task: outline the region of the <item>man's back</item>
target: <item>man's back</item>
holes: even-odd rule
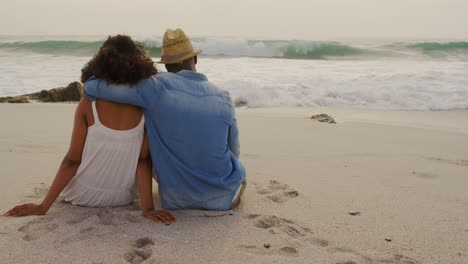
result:
[[[235,194],[245,176],[245,171],[239,160],[238,131],[233,106],[228,93],[217,88],[213,84],[209,83],[204,75],[189,71],[182,71],[177,74],[167,73],[161,73],[152,78],[142,81],[137,86],[137,92],[133,94],[127,94],[113,91],[112,86],[102,87],[94,80],[86,84],[85,90],[88,95],[110,100],[137,104],[144,107],[151,154],[155,170],[158,177],[160,194],[163,207],[167,209],[188,208],[215,210],[224,210],[229,209]]]
[[[228,141],[233,133],[237,133],[231,100],[227,93],[218,89],[199,74],[187,70],[178,75],[167,73],[159,74],[157,78],[164,88],[154,103],[154,107],[150,107],[154,121],[154,127],[158,136],[156,144],[161,147],[153,149],[152,154],[156,161],[155,169],[158,176],[162,199],[165,208],[181,208],[192,207],[196,204],[201,209],[228,209],[237,188],[244,177],[244,169],[231,149],[239,146],[229,146]],[[222,198],[230,196],[230,201]]]

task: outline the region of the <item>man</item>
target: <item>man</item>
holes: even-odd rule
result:
[[[196,72],[197,56],[202,50],[193,50],[191,42],[182,30],[166,30],[163,41],[161,63],[165,64],[169,73],[159,73],[139,83],[130,89],[93,78],[85,83],[85,92],[88,97],[136,105],[144,108],[149,145],[154,167],[158,182],[162,206],[166,209],[187,209],[228,210],[238,205],[245,183],[245,170],[239,159],[239,144],[238,131],[233,104],[228,92],[220,89],[208,81],[205,75]]]

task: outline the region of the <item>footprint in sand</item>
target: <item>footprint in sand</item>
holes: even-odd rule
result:
[[[253,245],[240,245],[238,248],[251,253],[268,255],[272,254],[281,255],[295,256],[299,254],[298,248],[301,248],[307,245],[324,248],[330,245],[329,241],[324,239],[318,238],[314,236],[310,228],[302,226],[291,220],[271,215],[251,214],[244,217],[252,221],[255,227],[266,230],[273,235],[287,235],[290,239],[285,239],[285,244],[278,246],[271,245],[260,247]]]
[[[295,238],[304,237],[311,233],[310,229],[297,225],[293,221],[275,216],[271,215],[262,215],[252,214],[247,216],[248,219],[254,219],[254,226],[260,228],[268,230],[273,230],[274,232],[269,233],[276,233],[280,232],[285,234],[290,237]]]
[[[393,257],[391,261],[395,261],[392,263],[403,264],[418,264],[419,262],[413,259],[403,255],[399,254],[394,254]]]
[[[124,254],[123,257],[128,263],[134,264],[138,264],[142,263],[147,260],[152,256],[152,251],[151,247],[156,244],[154,242],[151,238],[147,237],[143,237],[138,239],[132,243],[132,247],[130,251]]]
[[[258,254],[267,254],[290,255],[292,256],[300,254],[297,248],[303,247],[308,244],[317,247],[326,248],[327,251],[333,254],[336,258],[341,260],[334,264],[372,264],[376,263],[389,264],[419,264],[419,262],[403,255],[395,255],[390,258],[373,258],[365,254],[350,248],[330,247],[331,243],[327,240],[320,238],[314,236],[310,228],[302,226],[291,220],[271,215],[250,214],[244,217],[252,221],[255,227],[266,230],[273,235],[284,234],[291,238],[289,244],[282,245],[281,247],[275,247],[270,245],[267,247],[258,247],[254,245],[240,245],[239,248],[247,252]]]
[[[323,247],[328,247],[330,244],[331,243],[327,240],[319,238],[313,237],[309,237],[305,240],[309,243],[316,246]]]
[[[338,258],[344,259],[344,261],[335,262],[338,264],[363,264],[361,263],[368,264],[380,263],[383,264],[419,264],[419,262],[415,260],[400,254],[394,255],[390,258],[373,258],[369,256],[349,248],[333,248],[328,250],[339,257]]]
[[[95,229],[94,227],[86,227],[88,228],[84,228],[80,230],[80,233],[83,234],[96,230]]]
[[[46,219],[42,218],[43,219],[36,219],[28,222],[23,226],[18,229],[18,231],[24,233],[23,240],[28,241],[33,241],[38,239],[52,232],[58,228],[58,224],[52,223],[51,224],[50,219]]]
[[[259,255],[281,255],[294,256],[298,256],[299,252],[295,247],[289,246],[277,247],[271,246],[267,248],[265,246],[259,247],[258,247],[254,245],[241,245],[237,247],[246,252],[247,252]]]
[[[310,228],[299,225],[294,222],[294,221],[279,217],[271,215],[250,214],[245,217],[248,219],[253,219],[255,227],[268,230],[272,234],[279,234],[283,233],[292,238],[298,238],[307,243],[316,246],[323,247],[327,247],[331,244],[329,241],[321,238],[318,238],[312,235],[313,233]]]
[[[272,201],[276,203],[283,203],[287,201],[292,198],[295,198],[299,196],[299,192],[293,189],[289,188],[289,186],[287,185],[274,180],[270,180],[269,184],[266,186],[260,186],[256,185],[257,193],[263,195],[267,195],[266,197]]]
[[[34,199],[38,199],[43,197],[47,194],[49,189],[47,185],[45,183],[41,183],[34,187],[33,192],[31,195],[26,196],[27,198]]]
[[[417,177],[419,178],[426,179],[435,179],[439,177],[435,174],[423,172],[419,172],[413,171],[412,174]]]
[[[445,163],[458,166],[468,166],[468,160],[453,160],[440,158],[434,157],[424,157],[424,159],[432,161],[444,162]]]
[[[108,209],[103,209],[99,211],[97,215],[100,221],[100,224],[107,225],[116,225],[114,219],[114,214]]]

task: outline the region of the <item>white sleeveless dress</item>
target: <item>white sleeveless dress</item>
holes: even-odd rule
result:
[[[123,131],[116,130],[106,127],[100,122],[95,103],[96,102],[92,102],[92,106],[95,123],[88,128],[87,136],[82,156],[82,160],[75,176],[69,184],[62,192],[60,196],[61,200],[76,205],[92,207],[110,207],[126,205],[131,203],[134,199],[136,187],[136,170],[143,140],[144,134],[144,116],[136,127],[132,129]]]

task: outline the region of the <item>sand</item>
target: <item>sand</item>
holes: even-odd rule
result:
[[[288,108],[237,109],[241,138],[241,157],[247,169],[249,184],[239,209],[227,212],[173,211],[178,223],[172,226],[159,225],[142,218],[137,202],[133,205],[119,208],[91,209],[56,203],[46,216],[17,218],[0,217],[0,263],[322,263],[329,264],[396,263],[468,263],[468,115],[468,111],[409,111]],[[24,105],[0,104],[0,211],[4,212],[19,203],[37,201],[44,195],[68,146],[75,104],[33,104]],[[335,118],[337,124],[320,123],[307,117],[325,112]]]

